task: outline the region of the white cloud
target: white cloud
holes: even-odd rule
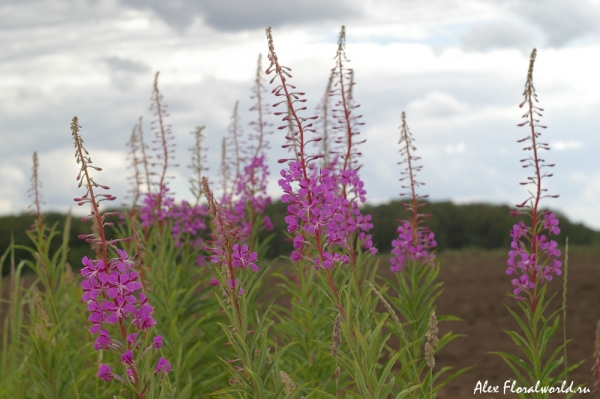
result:
[[[427,94],[424,98],[411,101],[408,105],[408,111],[413,117],[422,118],[444,118],[455,117],[463,115],[469,111],[468,105],[462,103],[453,97],[445,93],[434,92]]]
[[[557,141],[551,144],[551,148],[559,151],[575,149],[578,149],[583,147],[583,142],[579,141],[570,140],[566,141]]]
[[[466,149],[466,147],[465,143],[461,142],[460,142],[455,145],[447,145],[444,149],[444,150],[447,154],[451,154],[458,153],[456,154],[464,153]]]

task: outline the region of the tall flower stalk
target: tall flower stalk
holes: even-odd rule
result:
[[[555,295],[547,296],[547,282],[562,274],[560,258],[561,254],[557,242],[549,237],[560,233],[559,222],[554,214],[541,208],[541,200],[548,197],[555,198],[559,196],[547,194],[548,190],[543,186],[543,179],[553,176],[547,170],[555,165],[548,164],[541,157],[541,152],[550,149],[548,144],[541,141],[541,134],[538,129],[546,129],[540,122],[543,110],[538,105],[538,98],[533,82],[533,72],[537,52],[535,48],[531,54],[523,95],[524,99],[520,106],[527,108],[523,116],[524,121],[517,126],[527,126],[528,134],[517,142],[526,144],[524,149],[529,155],[520,161],[525,169],[530,169],[533,173],[521,185],[532,186],[528,198],[517,206],[517,210],[510,213],[514,215],[525,215],[526,221],[514,225],[511,234],[512,239],[511,248],[509,252],[507,274],[516,276],[512,279],[513,291],[510,296],[517,300],[522,316],[512,309],[507,308],[521,328],[522,332],[507,331],[512,340],[519,346],[525,356],[525,360],[504,352],[497,352],[516,375],[511,388],[522,398],[549,398],[548,392],[520,393],[519,388],[535,386],[552,386],[562,383],[570,371],[576,368],[578,364],[567,367],[567,359],[560,356],[568,342],[564,341],[550,355],[546,354],[551,340],[559,327],[561,308],[547,315],[548,307]]]
[[[358,259],[361,255],[361,249],[367,250],[373,256],[378,250],[373,246],[372,237],[368,232],[373,228],[370,215],[363,215],[358,206],[366,201],[366,191],[362,180],[359,175],[360,164],[357,159],[362,155],[357,146],[367,141],[358,139],[360,132],[358,128],[365,124],[359,121],[363,115],[356,115],[355,110],[361,106],[354,101],[352,88],[355,83],[353,70],[345,66],[349,61],[345,54],[346,36],[345,26],[342,26],[338,39],[338,46],[335,58],[336,64],[331,73],[331,87],[330,96],[335,102],[332,112],[333,117],[336,122],[332,128],[338,132],[336,142],[340,147],[332,152],[337,155],[337,160],[331,164],[331,169],[335,173],[341,198],[341,204],[337,211],[337,234],[341,239],[339,243],[347,248],[359,295],[362,295],[363,281],[365,272],[362,267],[367,261]],[[323,136],[323,140],[327,140],[327,136]]]
[[[322,157],[322,155],[308,153],[308,143],[321,141],[319,137],[311,139],[307,135],[315,132],[312,122],[317,116],[303,117],[299,114],[308,108],[301,104],[306,102],[303,92],[297,91],[295,86],[287,82],[291,69],[280,64],[275,51],[271,30],[269,27],[267,33],[270,65],[266,71],[267,75],[274,73],[270,83],[277,80],[278,84],[272,92],[278,97],[283,97],[282,101],[275,103],[273,108],[285,103],[287,110],[283,112],[275,112],[274,115],[286,115],[283,119],[286,123],[290,118],[294,129],[286,138],[290,144],[295,144],[297,157],[278,161],[281,163],[288,162],[288,166],[281,171],[279,183],[284,192],[281,201],[288,204],[288,215],[285,219],[288,226],[288,231],[294,235],[294,250],[291,255],[292,261],[297,262],[303,260],[311,263],[325,274],[338,308],[344,319],[346,318],[333,277],[332,272],[336,265],[349,262],[348,256],[329,249],[336,239],[327,234],[327,225],[333,220],[334,212],[338,206],[340,199],[336,192],[336,182],[328,169],[317,170],[314,161]],[[280,130],[289,128],[287,124],[279,127]]]
[[[322,168],[329,168],[331,164],[330,148],[332,139],[330,136],[331,102],[330,98],[333,83],[335,68],[333,68],[330,72],[325,92],[317,109],[317,111],[320,115],[318,121],[321,128],[321,135],[322,139],[320,143],[315,144],[320,147],[323,157],[321,163]]]
[[[230,345],[237,357],[224,362],[231,375],[230,383],[232,387],[219,390],[213,395],[237,392],[242,397],[270,397],[277,398],[282,396],[283,386],[275,376],[278,359],[293,343],[288,344],[271,355],[267,345],[268,331],[273,322],[266,321],[269,309],[262,311],[260,316],[252,317],[256,301],[254,296],[260,286],[261,273],[257,265],[258,255],[244,243],[243,233],[215,198],[210,188],[207,178],[202,177],[203,190],[213,216],[213,240],[210,244],[211,261],[215,266],[217,278],[212,278],[209,284],[220,288],[221,297],[216,293],[220,306],[228,318],[228,325],[219,323],[228,341],[226,345]],[[270,390],[274,388],[277,393]]]
[[[33,203],[28,207],[33,208],[32,213],[36,218],[36,219],[32,227],[34,227],[34,230],[41,239],[44,233],[43,219],[43,215],[41,211],[41,204],[43,204],[42,195],[40,191],[42,184],[39,178],[38,171],[39,173],[39,164],[37,152],[34,152],[32,157],[33,161],[31,183],[31,187],[28,192],[29,196],[33,198]]]
[[[390,324],[400,341],[400,346],[407,348],[400,357],[402,368],[398,378],[406,384],[420,387],[411,394],[415,398],[430,398],[452,379],[465,372],[467,368],[456,371],[448,376],[444,376],[452,367],[447,367],[434,371],[435,364],[434,354],[458,336],[450,332],[437,339],[437,321],[459,320],[455,317],[446,315],[435,317],[435,301],[441,293],[442,283],[437,281],[440,269],[434,261],[433,251],[437,245],[434,234],[426,227],[422,225],[424,218],[431,216],[421,212],[421,208],[427,204],[423,200],[428,196],[420,194],[417,189],[425,184],[417,179],[417,174],[423,167],[417,162],[421,159],[416,154],[416,147],[406,119],[406,114],[402,111],[399,142],[401,161],[397,163],[404,166],[400,179],[402,191],[400,196],[409,199],[401,203],[409,213],[407,220],[400,220],[397,229],[398,236],[392,243],[391,271],[396,273],[396,281],[388,281],[391,291],[388,297],[389,301],[399,312],[405,321],[402,325],[398,322]],[[444,380],[439,381],[443,374]]]
[[[167,183],[167,179],[172,177],[167,174],[169,166],[179,166],[175,164],[171,165],[170,160],[176,159],[173,156],[175,144],[170,142],[174,140],[170,125],[166,123],[166,119],[169,115],[167,112],[167,106],[163,100],[163,96],[158,87],[158,82],[159,72],[156,72],[154,82],[150,108],[156,118],[152,123],[152,130],[154,130],[156,138],[152,142],[158,146],[153,148],[156,153],[156,161],[152,166],[159,166],[160,170],[158,175],[159,179],[157,185],[159,191],[158,206],[160,207],[162,199],[160,194]]]
[[[233,212],[237,215],[238,221],[248,238],[248,244],[253,250],[257,250],[259,230],[272,230],[273,226],[268,216],[264,215],[265,207],[272,202],[267,192],[267,180],[269,173],[267,162],[267,150],[270,146],[266,136],[273,133],[266,129],[271,125],[266,119],[268,105],[263,97],[266,92],[261,62],[262,56],[258,56],[256,75],[251,98],[256,101],[249,111],[254,111],[256,119],[250,122],[250,126],[254,126],[254,132],[250,133],[246,144],[248,157],[240,160],[242,165],[241,175],[237,179],[235,189],[236,200],[234,201]]]
[[[156,335],[153,340],[153,344],[147,346],[143,343],[149,340],[149,331],[156,323],[152,315],[154,309],[149,303],[145,295],[135,293],[143,287],[137,280],[139,275],[135,269],[135,261],[130,258],[124,250],[116,248],[117,257],[109,258],[109,247],[116,247],[117,243],[131,240],[127,238],[107,240],[105,227],[113,225],[105,219],[116,214],[115,212],[100,212],[99,206],[102,201],[112,201],[117,198],[107,193],[99,193],[100,190],[109,190],[108,186],[98,184],[90,172],[91,170],[102,171],[99,167],[93,166],[89,152],[84,148],[77,117],[73,117],[71,129],[74,140],[76,159],[81,168],[77,177],[79,183],[78,187],[85,186],[86,192],[81,198],[75,198],[79,206],[90,204],[93,211],[82,220],[94,219],[97,223],[98,233],[86,234],[79,237],[100,246],[101,259],[91,260],[87,256],[82,259],[83,268],[80,272],[85,278],[81,284],[83,291],[82,299],[87,305],[91,325],[89,332],[95,335],[94,350],[111,350],[120,355],[125,375],[116,375],[108,364],[102,364],[99,368],[98,377],[106,382],[116,378],[137,394],[140,399],[146,398],[153,376],[148,374],[148,353],[153,346],[159,350],[162,346],[162,336]],[[171,367],[170,363],[161,357],[156,364],[154,375],[162,376],[169,372]],[[111,337],[109,329],[112,324],[116,326],[120,339]]]
[[[414,144],[414,139],[406,121],[406,114],[402,111],[399,143],[401,147],[400,152],[401,160],[398,164],[405,165],[405,169],[401,172],[402,191],[400,197],[408,197],[408,201],[401,203],[410,214],[410,219],[401,222],[397,229],[398,238],[392,242],[391,271],[400,272],[408,262],[422,261],[425,265],[433,265],[434,255],[429,252],[437,246],[434,233],[422,225],[424,219],[431,216],[420,212],[420,208],[427,204],[422,201],[429,196],[418,194],[417,189],[426,183],[418,181],[416,175],[423,167],[417,163],[421,158],[415,155],[416,148]]]
[[[201,181],[204,173],[209,168],[205,166],[207,159],[206,153],[207,149],[203,147],[203,143],[206,138],[204,132],[205,126],[198,126],[192,133],[194,136],[194,146],[188,149],[192,154],[192,163],[187,167],[193,170],[193,177],[189,179],[191,192],[194,196],[195,200],[195,206],[199,205],[201,199],[203,195],[203,190]]]
[[[172,141],[175,139],[171,130],[171,125],[166,123],[166,119],[169,115],[166,110],[168,106],[164,103],[162,93],[160,92],[158,84],[159,72],[156,72],[154,80],[150,109],[153,113],[156,119],[151,122],[151,129],[155,134],[155,139],[151,141],[154,147],[150,148],[156,153],[153,157],[154,162],[149,165],[153,167],[158,167],[159,172],[149,172],[146,168],[146,177],[150,183],[150,175],[158,176],[158,181],[152,182],[156,187],[156,191],[152,192],[151,186],[145,195],[143,200],[144,204],[141,209],[140,216],[142,220],[142,226],[146,228],[145,235],[146,241],[148,238],[148,228],[154,224],[158,224],[160,230],[162,230],[163,221],[167,216],[170,207],[174,200],[169,194],[168,179],[174,178],[168,172],[169,167],[175,167],[179,165],[171,163],[175,158],[173,154],[175,145]],[[147,160],[143,141],[143,137],[140,128],[139,137],[145,168]]]

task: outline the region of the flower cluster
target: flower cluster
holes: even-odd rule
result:
[[[397,227],[398,238],[392,241],[392,252],[395,256],[390,259],[391,265],[390,270],[394,272],[400,272],[404,267],[406,262],[413,262],[418,261],[428,265],[433,265],[434,254],[427,251],[437,246],[435,239],[434,233],[421,228],[414,229],[409,222],[405,222]]]
[[[355,103],[353,97],[354,75],[353,71],[344,65],[349,61],[345,54],[345,27],[342,26],[338,39],[338,47],[335,58],[336,66],[332,69],[330,79],[328,83],[329,91],[328,96],[336,100],[332,113],[335,122],[332,128],[340,132],[335,141],[340,147],[329,151],[335,156],[329,168],[337,177],[339,194],[343,200],[338,212],[342,217],[338,219],[340,234],[351,239],[355,233],[358,233],[358,245],[374,254],[378,251],[372,244],[372,238],[368,231],[373,227],[370,221],[370,215],[362,215],[358,205],[366,201],[366,191],[358,173],[360,166],[357,158],[363,154],[356,147],[367,140],[358,140],[358,127],[365,124],[359,121],[363,115],[357,115],[353,112],[361,105]],[[355,242],[351,242],[348,247],[354,261],[356,254]],[[327,140],[327,133],[324,129],[323,141]]]
[[[148,193],[144,195],[144,204],[140,209],[140,217],[142,226],[146,228],[165,221],[172,222],[171,233],[177,248],[181,247],[185,242],[191,242],[194,249],[204,249],[204,241],[200,234],[207,229],[206,220],[208,209],[203,204],[193,205],[183,200],[181,204],[177,204],[173,197],[168,196],[169,189],[164,185],[160,194]],[[204,257],[202,256],[198,257],[198,264],[204,264]]]
[[[94,350],[112,349],[118,352],[123,352],[121,359],[128,371],[137,379],[134,367],[134,356],[132,350],[139,348],[138,335],[156,325],[156,321],[152,316],[154,309],[148,302],[147,297],[142,293],[135,293],[143,287],[138,281],[138,274],[134,269],[134,263],[124,250],[117,249],[118,257],[110,260],[108,264],[101,260],[92,260],[87,257],[83,258],[82,263],[84,267],[80,272],[86,278],[81,284],[83,292],[82,301],[86,303],[88,309],[91,313],[89,320],[92,325],[89,330],[91,334],[98,334],[94,344]],[[127,346],[112,337],[104,326],[118,324],[121,334],[127,338]],[[112,373],[109,366],[102,365],[97,376],[106,381],[112,379]],[[153,346],[158,350],[162,345],[162,337],[158,335],[154,337]],[[128,319],[137,331],[127,335]]]
[[[536,287],[536,283],[552,280],[552,275],[562,275],[561,269],[562,263],[559,259],[561,255],[561,251],[557,249],[557,242],[548,238],[543,234],[537,234],[531,239],[531,229],[526,226],[522,221],[518,224],[515,224],[511,233],[512,240],[509,258],[507,262],[509,266],[506,272],[509,275],[516,274],[521,275],[511,281],[514,288],[513,292],[520,300],[519,294],[524,291],[530,291]],[[549,212],[544,214],[542,231],[547,230],[548,234],[556,235],[560,233],[559,222],[554,214]],[[530,253],[527,248],[526,242],[532,242],[537,251]]]
[[[329,252],[324,249],[312,257],[305,255],[304,248],[305,234],[316,237],[318,241],[321,237],[325,238],[327,246],[347,245],[347,237],[339,227],[343,216],[338,212],[342,207],[343,199],[336,193],[337,186],[335,177],[330,173],[329,169],[321,169],[313,176],[305,178],[303,174],[301,161],[289,162],[289,167],[281,171],[282,178],[278,182],[284,193],[281,198],[282,202],[288,204],[286,222],[290,233],[295,234],[294,245],[295,250],[291,253],[291,259],[296,262],[304,258],[314,263],[315,267],[330,268],[336,262],[349,263],[348,256]]]
[[[170,211],[175,202],[174,198],[168,196],[169,189],[164,184],[161,188],[160,193],[147,192],[143,197],[143,205],[140,210],[140,216],[142,227],[148,227],[161,222],[169,217]]]
[[[203,205],[198,205],[194,206],[186,201],[182,201],[181,205],[173,204],[170,209],[168,215],[172,220],[173,224],[171,232],[177,248],[183,246],[183,238],[186,235],[192,239],[191,241],[194,248],[203,248],[203,241],[199,234],[207,229],[206,220],[208,209]]]
[[[212,277],[210,284],[214,286],[221,286],[225,296],[228,290],[233,295],[237,311],[237,296],[243,294],[243,290],[240,286],[239,280],[236,276],[236,269],[240,269],[244,270],[249,268],[254,272],[258,272],[258,267],[255,263],[258,257],[257,253],[249,249],[248,245],[238,243],[245,237],[239,228],[235,226],[235,222],[229,218],[229,213],[225,211],[216,200],[209,186],[208,181],[205,177],[202,177],[202,183],[205,195],[208,201],[211,211],[214,212],[213,224],[215,228],[211,245],[208,249],[211,254],[211,262],[217,265],[220,271],[219,275],[225,281],[220,281]]]

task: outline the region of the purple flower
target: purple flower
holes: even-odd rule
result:
[[[508,275],[517,274],[517,278],[512,279],[513,289],[513,293],[517,296],[517,300],[521,299],[519,295],[523,292],[528,292],[534,289],[538,282],[543,282],[552,280],[553,275],[562,275],[561,269],[562,263],[558,258],[562,255],[555,240],[550,240],[543,234],[539,234],[531,238],[530,231],[522,221],[513,226],[511,233],[512,241],[507,262],[508,266],[506,272]],[[547,229],[548,235],[561,233],[558,227],[559,221],[553,213],[544,213],[543,229],[540,233]]]
[[[136,281],[138,274],[137,272],[125,273],[120,274],[116,272],[108,276],[108,286],[107,293],[110,298],[115,298],[118,296],[122,298],[126,298],[128,302],[135,302],[135,297],[129,294],[142,288],[141,283]]]
[[[269,231],[273,230],[274,227],[269,217],[270,216],[265,216],[263,220],[264,225],[266,230]]]
[[[435,248],[436,244],[433,232],[428,232],[421,228],[414,230],[409,222],[405,222],[397,227],[398,238],[392,242],[392,252],[395,256],[390,260],[391,264],[390,271],[399,272],[404,268],[406,261],[411,262],[420,261],[427,265],[433,266],[434,255],[428,252],[429,249]]]
[[[171,365],[170,362],[165,359],[161,357],[160,357],[157,363],[155,371],[155,375],[160,373],[164,374],[168,373],[171,369]]]
[[[257,272],[259,267],[254,263],[257,259],[257,252],[250,252],[248,246],[244,244],[241,248],[239,244],[235,244],[233,247],[232,259],[233,257],[232,266],[244,269],[251,267],[252,271]]]
[[[153,344],[154,348],[159,349],[163,346],[163,343],[162,336],[158,335],[154,337]]]
[[[144,294],[140,294],[140,305],[135,314],[133,321],[133,323],[138,329],[143,330],[148,329],[156,325],[156,321],[151,315],[154,309],[151,305],[148,304],[147,298]]]
[[[121,357],[121,361],[125,364],[126,364],[130,365],[133,364],[133,355],[132,351],[128,349]]]
[[[94,349],[96,350],[105,349],[109,349],[109,347],[112,342],[111,338],[107,330],[102,329],[99,334],[94,343]]]
[[[137,331],[136,333],[129,334],[127,337],[127,341],[129,346],[133,346],[134,343],[138,335]]]
[[[99,370],[97,376],[104,381],[107,382],[111,381],[114,377],[110,367],[106,364],[102,364],[99,368]]]
[[[303,259],[304,257],[300,252],[296,251],[292,251],[292,252],[290,257],[293,262],[297,262]]]
[[[101,291],[98,283],[96,279],[92,278],[93,279],[86,279],[81,282],[81,286],[84,293],[81,298],[83,302],[89,305],[92,303],[96,304],[96,299]],[[91,309],[88,305],[88,310],[92,311],[96,307],[93,304]]]
[[[281,201],[288,204],[288,214],[285,218],[289,232],[295,235],[293,242],[295,250],[291,254],[291,259],[296,262],[304,258],[302,252],[306,237],[325,237],[328,245],[333,246],[345,245],[347,232],[341,233],[339,215],[343,210],[344,203],[337,193],[337,182],[328,169],[322,169],[314,172],[314,176],[307,179],[303,178],[300,161],[293,161],[289,163],[288,168],[281,171],[282,178],[278,182],[284,192]],[[325,251],[317,256],[315,262],[318,267],[327,268],[331,267],[339,257],[338,253],[333,254]],[[294,189],[293,182],[297,183],[298,187]]]
[[[121,319],[126,318],[132,313],[136,310],[134,306],[123,298],[118,297],[112,302],[106,301],[102,303],[102,307],[105,312],[107,316],[105,321],[110,324],[117,323]]]
[[[293,240],[293,245],[295,249],[299,250],[303,249],[304,243],[304,238],[300,235],[298,236],[296,236]]]
[[[555,235],[561,234],[560,233],[560,228],[558,228],[559,221],[553,213],[548,212],[544,214],[544,220],[543,224],[546,229],[551,233]]]

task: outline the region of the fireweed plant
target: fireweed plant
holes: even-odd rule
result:
[[[309,144],[321,141],[320,137],[308,137],[316,132],[312,122],[317,116],[305,117],[300,114],[306,109],[304,95],[289,82],[291,69],[280,64],[276,54],[271,29],[267,28],[270,64],[266,73],[272,76],[270,83],[277,81],[272,93],[281,100],[272,106],[282,105],[288,109],[274,114],[284,116],[283,121],[288,123],[279,127],[289,131],[284,148],[294,148],[293,157],[278,161],[288,165],[281,170],[279,184],[284,193],[280,199],[289,206],[285,220],[295,245],[290,257],[298,269],[299,289],[291,292],[298,306],[311,317],[326,321],[332,334],[330,339],[320,341],[321,351],[327,350],[330,357],[328,375],[336,383],[332,386],[323,383],[323,388],[337,397],[357,392],[364,398],[383,398],[393,394],[401,398],[419,386],[396,386],[396,378],[390,373],[404,349],[388,355],[384,350],[391,334],[382,332],[389,314],[377,313],[378,295],[371,295],[371,286],[361,295],[353,287],[354,251],[360,251],[360,245],[354,246],[349,245],[350,228],[345,228],[350,202],[344,195],[344,189],[352,183],[355,198],[363,197],[366,193],[351,170],[353,150],[351,139],[354,135],[350,114],[351,106],[342,88],[345,83],[339,59],[338,63],[341,101],[337,104],[345,114],[338,117],[345,123],[346,151],[340,159],[348,164],[338,169],[319,168],[318,161],[323,154],[309,152]],[[343,29],[340,37],[338,55],[342,56],[345,35]],[[306,349],[309,355],[313,353],[309,344]],[[361,256],[356,256],[356,262],[362,262]],[[314,273],[303,273],[305,267]],[[324,297],[313,301],[313,296]],[[327,395],[322,390],[319,395]]]
[[[519,392],[517,388],[526,388],[538,386],[557,386],[566,381],[568,372],[578,367],[581,363],[567,366],[565,357],[561,357],[567,343],[566,338],[552,353],[546,354],[550,347],[550,341],[559,327],[561,308],[548,314],[548,308],[555,295],[547,296],[547,283],[557,276],[562,274],[561,252],[556,241],[550,236],[560,234],[559,222],[554,214],[541,208],[541,200],[548,197],[555,198],[559,196],[547,194],[547,190],[542,184],[542,180],[552,176],[547,170],[555,165],[548,164],[541,157],[541,151],[550,149],[548,144],[540,141],[541,134],[538,129],[547,127],[540,124],[543,109],[537,105],[538,99],[533,82],[533,70],[537,52],[532,50],[521,106],[525,108],[524,121],[517,126],[529,128],[527,136],[517,142],[526,144],[524,150],[529,152],[529,156],[521,160],[524,168],[532,168],[532,173],[522,185],[532,186],[528,199],[517,205],[517,210],[512,212],[513,215],[524,215],[527,221],[515,224],[511,232],[512,241],[508,259],[507,275],[512,276],[513,291],[509,295],[516,300],[522,315],[507,307],[522,331],[507,331],[507,333],[522,351],[525,359],[503,352],[497,352],[516,375],[512,385],[521,398],[548,398],[550,394],[546,392]]]
[[[420,157],[416,156],[416,149],[413,136],[406,121],[406,114],[402,111],[399,142],[401,161],[397,163],[404,166],[400,179],[402,191],[399,196],[409,199],[401,203],[409,213],[410,217],[406,220],[400,220],[397,229],[398,236],[392,243],[391,271],[395,272],[396,280],[387,280],[391,292],[386,296],[388,301],[402,316],[404,323],[398,321],[390,326],[400,341],[400,346],[406,348],[400,357],[401,369],[397,378],[405,384],[421,386],[419,390],[412,393],[415,398],[430,398],[445,385],[469,369],[461,369],[445,377],[452,368],[448,366],[434,372],[435,361],[434,354],[459,336],[450,332],[437,339],[437,322],[458,320],[458,318],[447,315],[435,317],[435,301],[442,291],[442,282],[437,281],[440,266],[435,261],[434,251],[437,244],[433,233],[423,223],[424,219],[431,216],[422,212],[427,195],[418,194],[418,188],[426,183],[417,180],[417,173],[423,168],[419,163]]]
[[[209,249],[211,262],[214,264],[217,278],[211,278],[210,285],[219,288],[215,295],[223,311],[227,317],[227,323],[218,323],[228,340],[226,344],[235,354],[236,358],[220,358],[229,371],[231,388],[221,389],[213,394],[231,394],[241,398],[271,398],[290,397],[297,389],[292,389],[277,377],[279,358],[294,343],[290,343],[273,353],[268,344],[268,331],[274,321],[268,321],[269,308],[262,311],[260,316],[255,304],[257,292],[261,289],[261,278],[264,274],[264,270],[260,270],[257,264],[258,254],[250,249],[245,242],[244,232],[216,200],[209,186],[207,178],[203,177],[203,190],[213,216],[213,238]]]
[[[83,220],[96,219],[99,227],[99,235],[91,234],[79,236],[101,247],[102,259],[92,260],[86,256],[82,260],[81,275],[85,277],[81,284],[83,292],[82,299],[86,304],[90,315],[88,319],[91,325],[89,332],[95,336],[94,350],[110,350],[120,356],[122,374],[115,374],[109,364],[104,363],[99,366],[97,377],[104,381],[118,380],[138,395],[140,399],[146,398],[150,391],[158,381],[162,381],[171,369],[170,362],[156,353],[163,345],[162,337],[151,332],[156,323],[153,314],[154,308],[149,304],[147,296],[139,292],[143,286],[139,282],[134,260],[123,250],[116,247],[117,243],[129,240],[125,238],[108,240],[105,233],[105,226],[112,226],[112,223],[105,220],[115,212],[100,212],[99,205],[101,201],[112,201],[117,198],[108,193],[99,193],[99,189],[108,190],[108,186],[98,184],[90,174],[90,169],[101,170],[93,165],[88,151],[84,148],[77,117],[74,117],[71,126],[76,152],[77,163],[81,166],[77,179],[80,187],[84,186],[87,192],[81,197],[75,199],[79,206],[89,204],[93,210]],[[116,251],[117,257],[110,258],[109,247],[113,247]],[[109,330],[113,331],[112,337]]]

